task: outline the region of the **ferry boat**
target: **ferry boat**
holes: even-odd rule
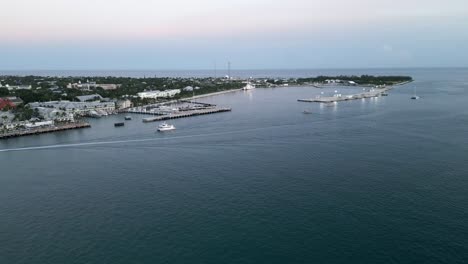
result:
[[[176,129],[174,125],[171,125],[164,122],[165,123],[163,123],[159,125],[157,130],[158,132],[162,132],[167,131],[174,130]]]
[[[132,120],[132,117],[130,116],[125,116],[125,120]]]
[[[115,128],[116,127],[119,127],[124,126],[124,123],[122,122],[117,122],[119,123],[114,123]]]
[[[255,86],[250,83],[248,83],[241,89],[245,91],[246,90],[250,90],[255,89]]]

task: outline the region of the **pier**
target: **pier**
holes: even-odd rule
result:
[[[182,118],[194,116],[211,114],[225,112],[229,112],[233,110],[230,108],[208,108],[210,109],[206,109],[192,110],[168,114],[145,118],[144,117],[143,122],[153,122],[166,120]]]
[[[335,96],[331,96],[327,97],[317,96],[316,98],[304,99],[298,99],[299,102],[309,102],[326,103],[330,103],[344,101],[354,100],[366,98],[378,97],[390,90],[393,88],[387,87],[384,88],[380,88],[376,89],[366,92],[355,94],[347,95]]]
[[[3,139],[17,137],[47,133],[48,133],[67,130],[73,129],[88,128],[92,126],[88,123],[72,123],[68,124],[60,125],[57,126],[45,127],[33,129],[17,130],[5,133],[0,133],[0,139]]]

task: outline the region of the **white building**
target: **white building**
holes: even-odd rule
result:
[[[96,88],[96,82],[91,82],[87,81],[86,83],[81,83],[81,81],[77,82],[79,83],[69,83],[67,86],[67,88],[72,89],[89,90],[93,89],[91,88]]]
[[[34,128],[50,126],[52,126],[54,125],[54,121],[50,120],[49,121],[45,121],[39,122],[28,123],[24,124],[25,128],[29,129]]]
[[[118,100],[116,103],[116,107],[119,109],[124,109],[132,107],[132,102],[130,100],[126,99],[124,100]]]
[[[115,102],[73,102],[64,100],[66,101],[59,101],[39,102],[35,102],[29,104],[31,108],[37,108],[42,107],[49,108],[53,108],[61,110],[67,113],[80,114],[85,114],[92,110],[97,111],[101,111],[105,112],[110,113],[115,111]]]
[[[11,86],[7,84],[7,85],[3,86],[6,88],[10,91],[15,90],[31,90],[32,88],[32,86],[30,85],[23,85],[15,86]]]
[[[105,90],[116,90],[119,86],[120,85],[114,84],[96,84],[96,87],[99,87]]]
[[[138,93],[138,96],[141,98],[150,98],[154,99],[161,98],[167,98],[175,96],[175,95],[180,93],[182,91],[179,89],[172,89],[174,90],[169,90],[161,91],[157,90],[153,91],[142,92]]]

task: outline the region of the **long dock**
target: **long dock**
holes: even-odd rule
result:
[[[88,123],[72,123],[70,124],[60,125],[58,126],[46,127],[34,129],[24,130],[15,131],[4,133],[0,133],[0,139],[3,139],[17,137],[47,133],[48,133],[67,130],[73,129],[88,128],[92,126]]]
[[[209,109],[203,109],[186,111],[157,116],[145,118],[144,117],[143,122],[151,122],[167,120],[174,119],[189,117],[194,116],[212,114],[214,113],[229,112],[233,110],[230,108],[211,108]]]
[[[298,99],[299,102],[311,102],[324,103],[328,103],[344,101],[355,100],[359,99],[376,97],[380,96],[388,91],[392,89],[393,88],[387,87],[385,88],[381,88],[366,92],[357,94],[347,95],[337,96],[323,97],[319,96],[315,98],[305,99]]]

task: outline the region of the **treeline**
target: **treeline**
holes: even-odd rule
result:
[[[171,78],[163,77],[159,78],[155,77],[145,78],[115,77],[50,77],[28,76],[0,76],[0,81],[3,85],[7,84],[11,86],[24,85],[30,85],[33,87],[29,90],[15,90],[9,91],[5,88],[0,88],[0,95],[4,96],[8,95],[13,96],[18,96],[27,104],[31,102],[42,101],[67,100],[74,101],[77,96],[86,95],[97,93],[106,98],[117,99],[129,96],[133,96],[140,92],[154,90],[158,90],[181,89],[182,93],[176,96],[181,98],[208,93],[233,89],[239,89],[245,85],[240,80],[228,80],[216,78]],[[93,82],[97,84],[115,84],[119,87],[114,90],[105,90],[99,87],[93,88],[89,91],[85,91],[77,89],[67,89],[67,84],[82,83]],[[193,87],[194,91],[182,91],[187,85]],[[136,98],[131,100],[139,101]],[[199,89],[194,88],[199,87]]]

